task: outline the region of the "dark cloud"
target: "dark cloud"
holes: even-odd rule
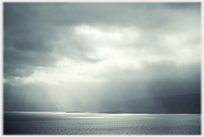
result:
[[[32,10],[32,6],[28,4],[4,4],[4,77],[11,76],[26,76],[32,74],[36,67],[41,66],[47,66],[53,64],[56,60],[57,57],[55,57],[51,54],[53,49],[53,48],[46,43],[48,38],[51,38],[48,28],[44,26],[46,24],[38,24],[36,21],[38,20],[36,16],[35,11]]]
[[[38,67],[43,67],[50,66],[50,67],[54,65],[54,63],[58,58],[58,56],[52,54],[48,54],[40,52],[27,51],[17,50],[15,48],[11,47],[7,47],[5,48],[4,49],[4,75],[5,79],[7,76],[26,76],[32,74],[34,70]]]
[[[158,34],[161,29],[168,28],[168,30],[163,30],[166,31],[173,30],[170,26],[176,22],[183,22],[180,20],[178,20],[180,16],[184,16],[183,14],[179,15],[176,11],[170,12],[169,13],[169,9],[165,9],[162,5],[166,5],[170,8],[181,7],[187,7],[188,10],[191,10],[191,7],[197,7],[192,9],[200,10],[199,3],[194,4],[188,3],[166,4],[154,3],[150,4],[142,3],[137,4],[131,3],[127,4],[119,3],[113,4],[115,3],[87,3],[83,4],[71,3],[57,3],[59,4],[51,3],[4,3],[4,43],[5,62],[9,63],[7,58],[12,59],[16,62],[12,55],[7,53],[8,47],[12,47],[17,50],[27,51],[31,51],[41,53],[47,56],[51,56],[52,52],[59,47],[59,53],[75,59],[91,61],[98,59],[90,59],[86,54],[90,52],[93,49],[87,46],[87,42],[79,37],[68,34],[66,42],[70,42],[65,45],[51,45],[49,42],[51,40],[56,40],[56,30],[61,30],[66,29],[63,27],[70,27],[84,24],[95,25],[109,25],[136,26],[141,29],[148,29],[147,32],[150,36],[145,34],[143,37],[150,41],[158,41],[161,37],[155,37],[154,33]],[[137,43],[134,45],[142,45],[144,48],[144,43]],[[32,58],[30,61],[31,65],[33,63]],[[151,43],[158,46],[158,43]],[[150,31],[150,30],[154,29],[154,32]],[[29,60],[29,57],[24,57]],[[65,46],[68,47],[64,49]],[[62,46],[62,50],[60,49]],[[49,58],[47,61],[49,62]]]
[[[119,102],[127,101],[141,97],[145,97],[161,95],[171,95],[193,93],[200,93],[200,86],[201,82],[200,77],[201,72],[200,68],[201,16],[201,3],[4,3],[4,50],[4,81],[4,103],[5,110],[54,110],[63,111],[67,109],[74,110],[77,108],[81,110],[97,110],[97,111],[120,107]],[[57,86],[49,83],[49,77],[58,81],[62,80],[55,75],[60,75],[61,70],[67,70],[66,74],[62,76],[68,78]],[[41,79],[47,76],[48,78],[42,82]],[[61,68],[59,66],[59,61],[62,61]],[[134,66],[139,63],[139,68]],[[51,68],[53,71],[47,71]],[[46,72],[46,75],[40,75]]]
[[[200,12],[201,4],[200,2],[180,2],[182,3],[176,2],[178,3],[163,3],[164,6],[178,10],[185,10],[194,9],[192,11]]]
[[[4,6],[4,74],[5,77],[15,75],[13,76],[17,76],[19,72],[19,76],[32,74],[36,67],[42,66],[44,67],[49,66],[53,66],[59,58],[59,56],[66,56],[78,60],[84,60],[90,62],[94,62],[98,59],[92,59],[86,56],[86,47],[81,45],[85,42],[70,35],[66,37],[68,38],[66,45],[51,45],[49,41],[56,40],[56,29],[62,28],[57,22],[62,20],[63,23],[64,19],[63,18],[67,16],[65,11],[65,14],[58,13],[58,11],[64,12],[57,5],[53,4],[43,4],[9,3],[5,3]],[[25,71],[24,75],[20,71]],[[72,19],[68,17],[69,20],[73,20]],[[58,15],[52,15],[56,13]],[[55,53],[57,49],[57,55]]]

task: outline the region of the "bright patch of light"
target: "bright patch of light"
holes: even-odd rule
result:
[[[100,61],[93,63],[81,60],[77,61],[73,58],[66,57],[62,57],[56,64],[56,66],[48,68],[49,67],[39,67],[35,70],[33,74],[27,77],[16,77],[12,80],[8,80],[9,82],[17,85],[23,83],[46,84],[59,85],[63,83],[69,85],[79,83],[102,83],[106,81],[105,77],[101,76],[116,69],[126,69],[130,68],[135,69],[142,69],[145,62],[153,63],[158,62],[165,60],[172,61],[179,63],[189,63],[189,58],[194,61],[199,61],[199,56],[195,56],[194,57],[195,53],[200,54],[200,49],[196,48],[188,47],[183,46],[188,37],[184,35],[180,35],[176,36],[172,35],[163,35],[160,43],[163,47],[167,47],[163,49],[165,50],[174,51],[170,54],[162,54],[163,51],[153,47],[149,41],[149,45],[143,48],[143,40],[148,39],[141,36],[138,28],[128,28],[112,27],[110,28],[96,27],[84,25],[73,27],[71,34],[77,39],[71,39],[71,43],[68,37],[70,34],[70,29],[65,27],[61,30],[57,31],[55,40],[50,43],[56,46],[57,44],[57,49],[65,54],[70,54],[72,50],[79,52],[81,47],[83,52],[86,54],[85,56],[93,58],[100,59]],[[83,44],[76,48],[79,45],[74,45],[75,43],[78,44],[77,41],[78,39]],[[92,52],[87,52],[87,46]]]
[[[63,118],[68,118],[73,119],[71,118],[76,119],[93,119],[106,118],[115,118],[113,117],[65,117]]]
[[[90,45],[91,44],[94,47],[100,48],[100,46],[105,47],[113,47],[121,45],[125,45],[131,43],[138,40],[140,36],[139,33],[139,31],[135,28],[118,28],[120,27],[113,28],[115,27],[108,29],[107,27],[106,29],[98,27],[95,27],[84,25],[80,26],[77,26],[75,29],[77,35],[86,38],[86,39]]]

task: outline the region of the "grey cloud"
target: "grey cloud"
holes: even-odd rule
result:
[[[8,48],[4,48],[4,76],[5,78],[9,76],[26,76],[32,74],[32,73],[36,68],[37,67],[44,67],[48,66],[52,67],[57,59],[58,61],[58,56],[51,54],[47,54],[40,52],[27,51],[27,52],[19,50],[17,50],[12,47],[6,47]]]
[[[23,110],[54,111],[52,110],[59,111],[77,110],[86,111],[119,110],[125,110],[122,104],[123,104],[132,100],[140,100],[140,98],[146,98],[152,100],[152,103],[161,101],[156,98],[164,96],[170,97],[174,95],[186,95],[190,94],[195,95],[199,95],[201,90],[201,85],[200,64],[196,64],[190,67],[188,66],[177,67],[174,65],[166,63],[166,65],[154,64],[148,64],[147,68],[139,74],[135,73],[129,73],[125,72],[125,74],[129,74],[130,78],[133,74],[136,76],[132,79],[124,76],[124,72],[115,71],[117,73],[113,76],[107,76],[109,82],[104,83],[97,85],[93,85],[91,83],[84,85],[79,84],[74,88],[69,85],[63,87],[62,85],[58,86],[51,85],[48,87],[44,85],[40,85],[28,84],[17,86],[13,86],[8,84],[4,84],[4,110]],[[138,104],[136,104],[132,106],[128,106],[128,110],[133,110]],[[172,100],[174,98],[169,98]],[[160,105],[165,105],[161,103]],[[80,89],[76,87],[80,87]],[[142,105],[141,102],[139,104]]]
[[[182,46],[186,46],[199,48],[201,39],[200,32],[201,25],[200,22],[200,3],[177,3],[175,4],[163,3],[81,3],[4,3],[4,79],[10,79],[17,77],[25,77],[30,75],[39,67],[54,67],[56,62],[62,58],[65,57],[78,61],[84,61],[94,63],[101,61],[100,59],[91,55],[95,52],[95,48],[90,45],[86,39],[74,33],[73,28],[80,25],[88,25],[107,29],[108,27],[137,28],[141,38],[128,45],[121,45],[117,47],[129,54],[136,52],[141,56],[152,55],[167,56],[174,57],[176,54],[162,43],[162,36],[173,36],[184,37],[187,39]],[[81,86],[84,92],[73,89],[68,86],[62,90],[62,87],[54,87],[53,85],[49,87],[36,85],[23,85],[15,86],[8,83],[4,84],[4,110],[53,110],[66,111],[66,109],[73,110],[77,107],[82,110],[111,109],[110,104],[137,98],[137,97],[159,95],[169,95],[189,93],[200,93],[200,72],[200,63],[191,62],[187,65],[177,66],[175,62],[161,62],[155,63],[143,62],[144,69],[140,70],[132,68],[127,68],[123,69],[117,68],[105,70],[94,77],[101,77],[108,81],[97,85],[88,84],[85,86]],[[146,50],[147,54],[142,54],[141,50]],[[120,107],[119,104],[112,107]]]
[[[42,6],[47,4],[25,4],[23,3],[19,4],[5,3],[4,6],[4,74],[5,77],[14,75],[18,75],[16,69],[23,71],[25,71],[25,75],[29,75],[34,71],[37,66],[53,66],[58,59],[59,61],[59,56],[64,55],[78,60],[84,60],[90,62],[94,62],[98,60],[89,58],[85,54],[85,50],[81,49],[86,46],[80,46],[81,42],[80,44],[75,43],[79,40],[75,38],[74,42],[70,43],[73,45],[64,45],[70,50],[66,50],[66,55],[63,50],[60,51],[56,54],[55,50],[60,45],[51,45],[49,41],[55,40],[55,30],[59,28],[58,24],[52,25],[52,22],[60,21],[61,19],[56,18],[62,16],[54,16],[49,12],[55,10],[52,8],[47,10],[46,6],[42,8]],[[45,11],[50,16],[51,20],[46,20],[47,15],[39,12],[40,9]],[[30,67],[29,74],[28,72],[26,67]]]
[[[147,81],[145,80],[153,81],[157,79],[181,79],[185,80],[186,79],[200,76],[201,70],[201,66],[200,62],[196,62],[194,63],[181,65],[176,63],[172,61],[168,61],[162,60],[164,61],[154,62],[150,62],[144,61],[142,66],[141,67],[141,68],[130,67],[126,68],[114,67],[103,71],[103,73],[97,74],[96,73],[95,77],[102,78],[112,81],[122,81],[126,80]]]
[[[54,64],[57,59],[55,58],[52,62],[52,54],[56,53],[59,55],[69,57],[78,60],[84,60],[90,62],[95,62],[100,61],[100,59],[88,57],[88,54],[95,52],[93,47],[89,46],[87,41],[73,34],[71,28],[74,26],[86,24],[96,26],[105,25],[127,27],[136,26],[141,30],[140,33],[142,37],[140,41],[130,44],[132,48],[135,47],[136,51],[145,49],[151,53],[158,54],[163,54],[171,56],[174,56],[173,52],[159,42],[163,39],[161,35],[167,34],[174,35],[174,33],[192,33],[192,31],[185,30],[179,28],[193,28],[200,29],[199,18],[200,20],[200,3],[175,3],[177,4],[167,3],[83,3],[79,4],[75,3],[4,3],[4,62],[9,66],[15,62],[20,67],[24,61],[31,64],[29,65],[35,64],[39,61],[43,60],[44,64],[39,62],[38,66],[45,66],[49,62]],[[56,45],[50,44],[50,41],[57,40],[56,32],[66,28],[70,28],[65,45],[56,43]],[[200,42],[199,32],[193,39],[189,39],[192,45],[201,43]],[[192,26],[188,24],[188,22],[192,24],[191,19],[197,23]],[[189,13],[192,14],[191,18],[185,15]],[[32,57],[28,54],[34,54],[36,58]],[[171,10],[176,8],[180,10],[176,11]],[[5,68],[5,70],[10,70],[13,68]],[[44,58],[39,60],[38,56]],[[20,53],[21,49],[24,53]],[[30,51],[35,52],[37,53],[31,53]],[[16,49],[15,52],[12,47]],[[146,40],[150,42],[145,42]]]
[[[39,24],[36,22],[37,20],[35,12],[29,7],[33,7],[26,4],[4,4],[4,77],[15,76],[26,76],[32,74],[36,67],[41,66],[53,65],[57,57],[54,57],[51,53],[54,47],[49,46],[46,42],[48,38],[52,38],[44,24]]]
[[[198,12],[200,12],[200,10],[199,10],[201,7],[201,3],[199,2],[180,2],[182,3],[178,2],[176,3],[163,3],[164,6],[174,9],[179,10],[185,10],[186,9],[187,10],[192,9]]]
[[[59,33],[59,35],[56,35],[51,41],[49,45],[54,47],[54,53],[61,56],[66,57],[73,59],[77,61],[83,61],[91,63],[92,62],[97,62],[102,60],[96,57],[91,57],[87,55],[95,52],[95,48],[90,45],[88,40],[82,36],[81,36],[77,34],[76,33],[73,28],[65,27],[66,28],[60,27],[56,30],[56,33]]]
[[[169,12],[169,9],[165,9],[161,3],[102,3],[63,3],[59,4],[49,3],[32,3],[28,4],[17,4],[13,6],[10,4],[6,4],[12,7],[11,8],[20,10],[22,14],[19,15],[11,14],[16,16],[18,18],[13,18],[12,22],[15,22],[21,24],[25,22],[19,22],[18,19],[20,17],[28,23],[25,24],[39,24],[42,26],[72,26],[84,24],[97,25],[97,24],[116,25],[147,27],[149,29],[157,27],[160,28],[161,24],[163,27],[176,21],[175,19],[178,19],[176,14],[174,14],[178,12]],[[199,5],[195,8],[198,10],[200,9]],[[189,8],[187,10],[193,10],[195,9]],[[169,16],[174,17],[169,19]],[[188,5],[194,5],[189,3]],[[179,5],[185,5],[184,3]],[[175,5],[171,7],[176,7]],[[178,4],[173,4],[176,5]]]

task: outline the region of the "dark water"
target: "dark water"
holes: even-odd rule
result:
[[[99,135],[102,134],[112,134],[116,135],[135,134],[143,134],[152,135],[156,134],[167,135],[178,134],[176,135],[195,134],[201,134],[201,114],[114,114],[92,113],[80,113],[50,112],[5,112],[4,115],[4,134],[37,134],[35,135],[44,134],[90,134],[88,135],[95,134]]]

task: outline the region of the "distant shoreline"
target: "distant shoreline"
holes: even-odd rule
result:
[[[77,112],[73,111],[75,112],[65,112],[68,113],[101,113],[114,114],[202,114],[200,113],[175,113],[177,112],[171,113],[163,113],[165,112],[161,113],[155,113],[141,112],[113,112],[115,111],[111,112],[112,111],[108,112],[110,111],[106,112],[81,112],[75,111]]]
[[[4,113],[66,113],[64,114],[69,113],[97,113],[112,114],[202,114],[200,113],[183,113],[185,112],[178,113],[174,112],[176,113],[163,113],[165,112],[161,113],[163,112],[159,113],[155,113],[141,112],[113,112],[109,111],[105,112],[89,112],[75,111],[70,111],[64,112],[60,111],[62,112],[52,111],[4,111]]]

